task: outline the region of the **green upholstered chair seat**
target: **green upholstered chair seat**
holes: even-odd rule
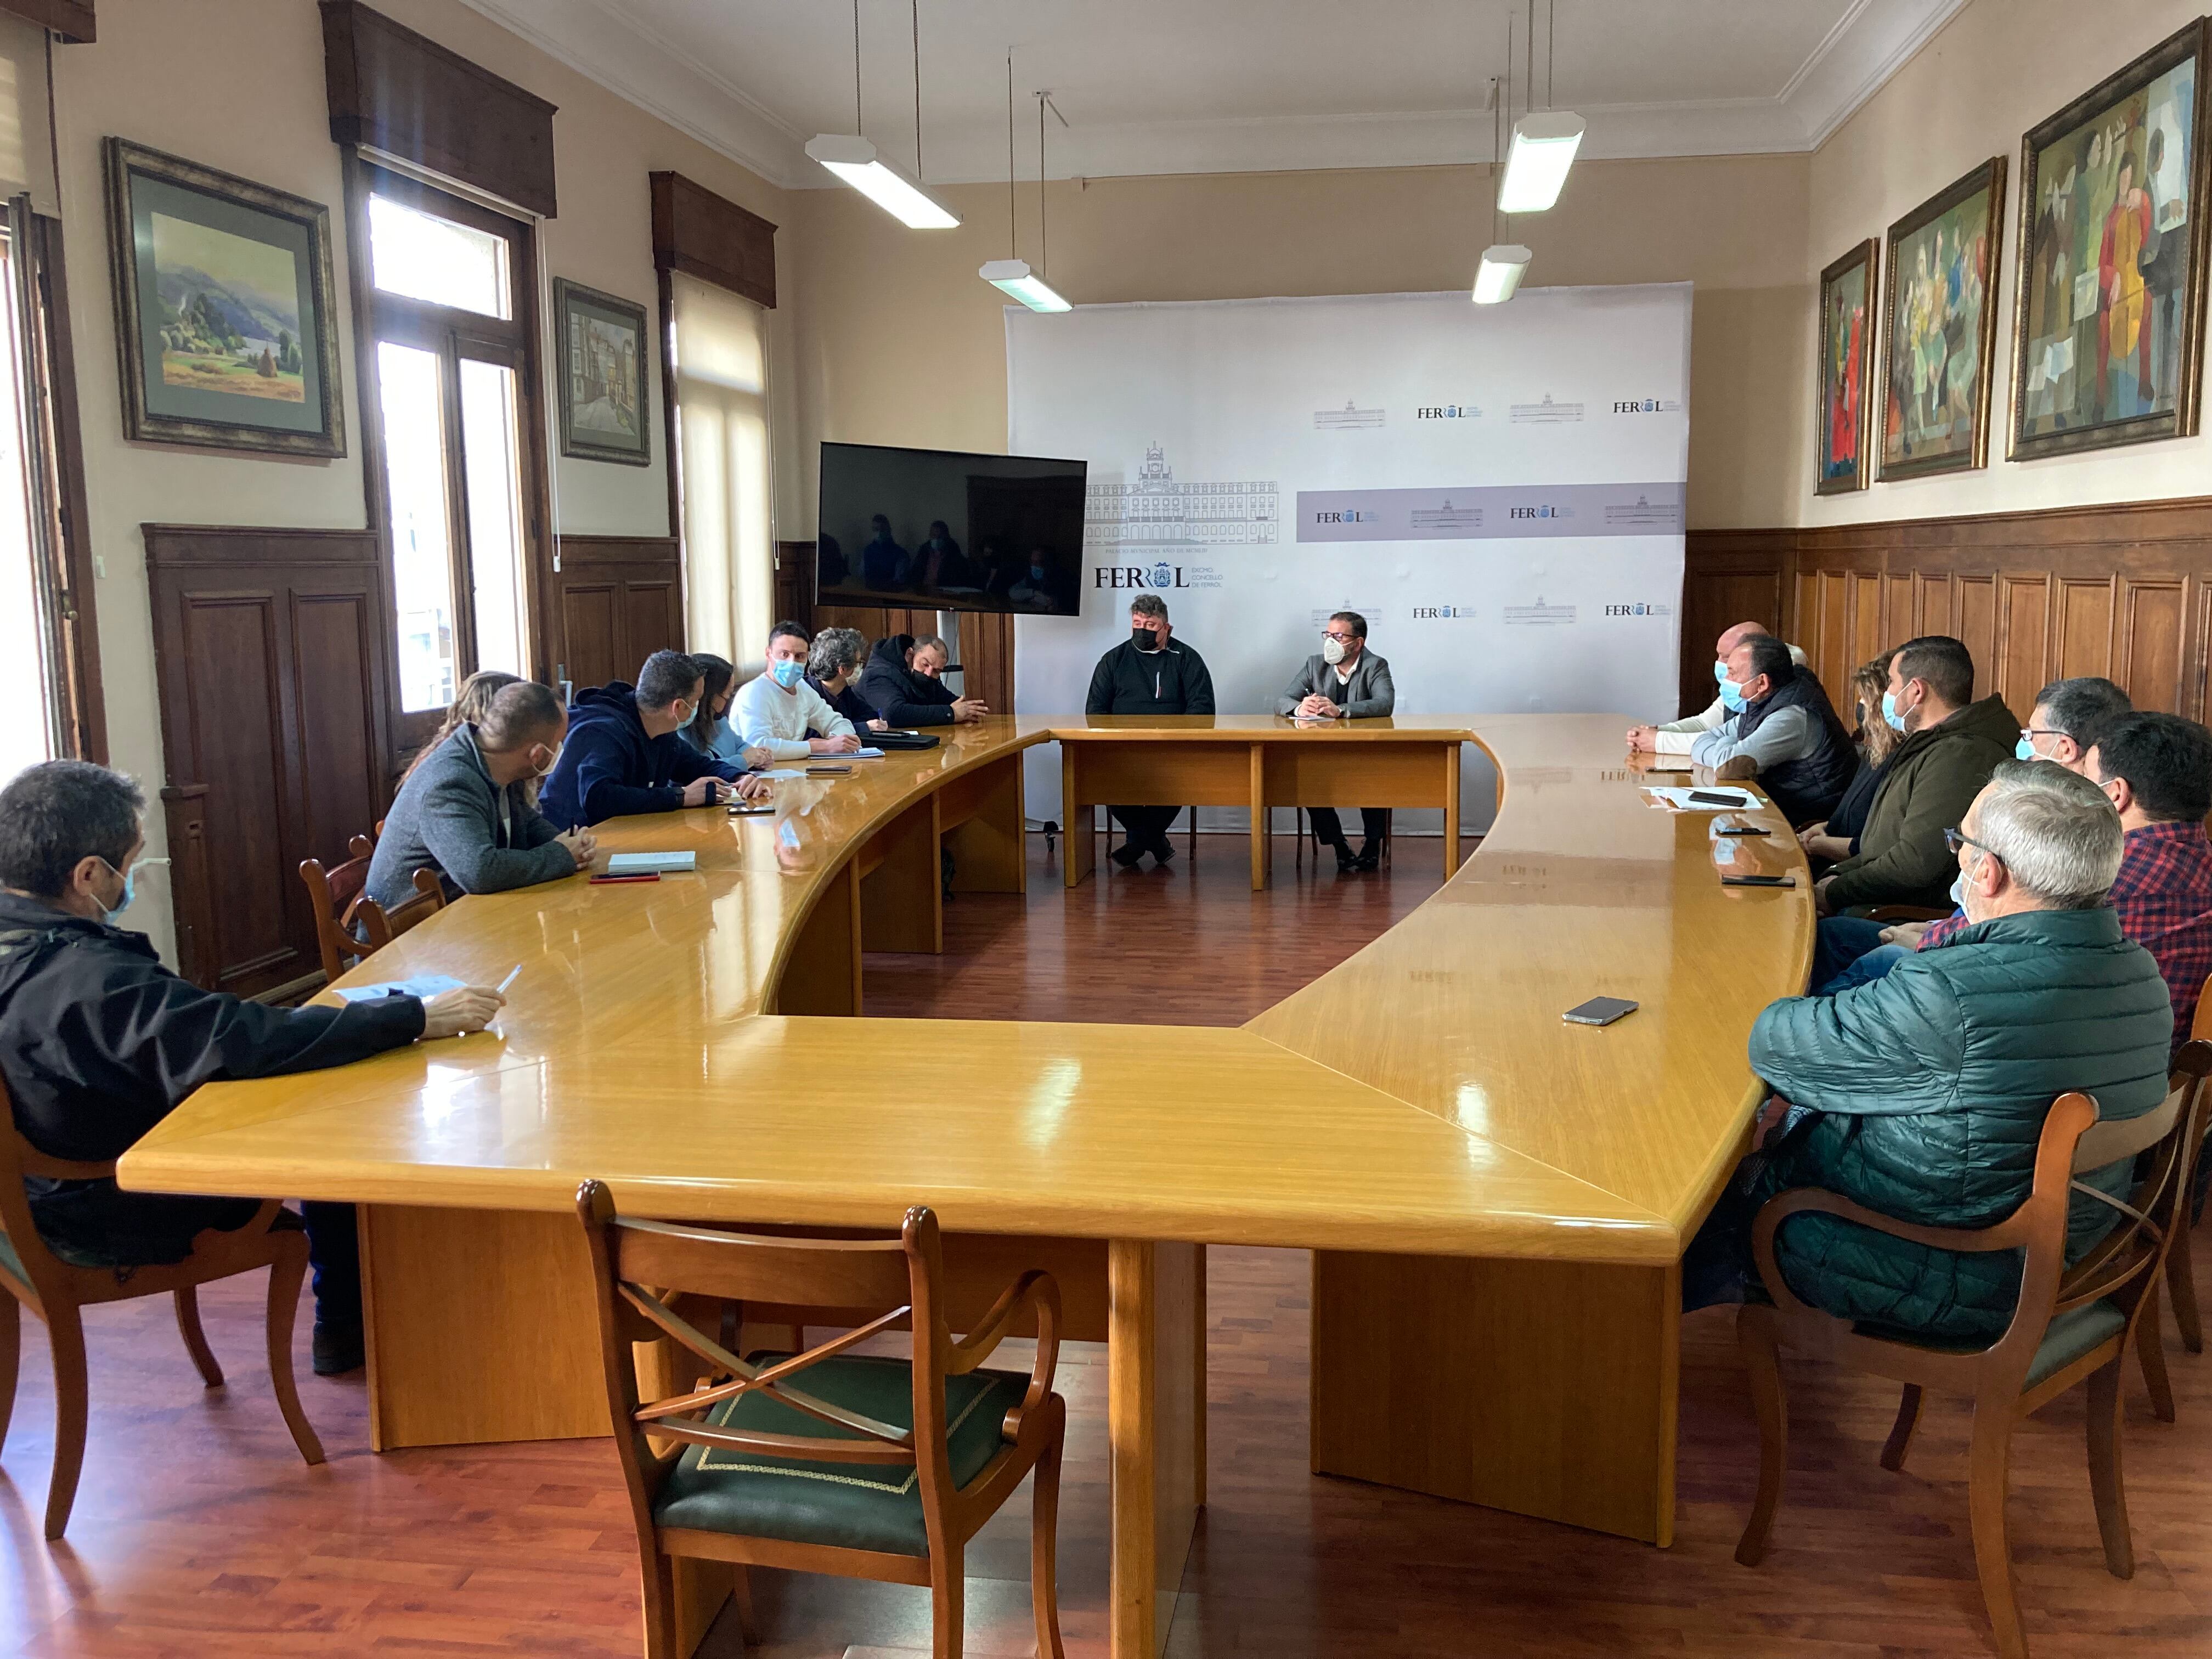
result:
[[[913,1556],[928,1555],[917,1470],[896,1465],[799,1462],[692,1445],[670,1474],[653,1507],[657,1525]],[[945,1380],[949,1462],[954,1483],[965,1488],[1005,1445],[1000,1429],[1006,1413],[1020,1403],[1029,1382],[1026,1375],[986,1370]],[[791,1379],[799,1391],[902,1429],[912,1426],[912,1381],[908,1363],[893,1358],[837,1357],[817,1364]],[[860,1437],[761,1394],[749,1392],[714,1408],[709,1421],[751,1431],[845,1439]],[[751,1355],[755,1364],[773,1364],[788,1354]]]
[[[2099,1300],[2057,1315],[2051,1322],[2027,1371],[2023,1390],[2031,1390],[2071,1363],[2125,1330],[2127,1314],[2110,1300]],[[1923,1336],[1864,1323],[1854,1328],[1862,1334],[1942,1352],[1972,1352],[1986,1347],[1990,1344],[1931,1342]]]
[[[0,1232],[0,1269],[3,1269],[20,1282],[27,1283],[27,1278],[20,1258],[12,1243],[3,1232]]]

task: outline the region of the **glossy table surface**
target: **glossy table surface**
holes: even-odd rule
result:
[[[625,1209],[708,1219],[891,1225],[909,1203],[934,1206],[946,1229],[1656,1264],[1674,1261],[1739,1151],[1759,1093],[1743,1053],[1758,1009],[1802,985],[1814,926],[1802,860],[1778,814],[1750,814],[1772,837],[1718,842],[1712,817],[1650,806],[1622,756],[1623,716],[1444,715],[1310,728],[1267,717],[1170,720],[1001,718],[945,731],[939,749],[858,763],[850,777],[786,781],[775,817],[732,820],[718,808],[616,821],[600,828],[604,850],[696,850],[699,870],[652,884],[592,886],[579,878],[448,906],[341,983],[437,972],[490,985],[522,965],[495,1030],[325,1073],[204,1087],[125,1158],[120,1177],[130,1188],[516,1210],[565,1211],[584,1176],[608,1179]],[[1434,742],[1458,732],[1491,753],[1504,781],[1497,824],[1459,873],[1391,932],[1242,1030],[788,1017],[762,1012],[811,905],[872,835],[946,781],[1043,742]],[[1561,1012],[1598,994],[1637,999],[1641,1011],[1607,1029],[1565,1025]],[[1799,876],[1790,890],[1722,888],[1716,860]]]

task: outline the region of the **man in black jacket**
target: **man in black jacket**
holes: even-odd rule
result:
[[[143,838],[143,794],[131,780],[87,762],[57,761],[30,767],[0,793],[0,1063],[17,1128],[33,1146],[52,1157],[92,1163],[115,1160],[203,1082],[312,1071],[349,1063],[409,1042],[481,1030],[504,1002],[495,990],[464,987],[427,1000],[401,996],[330,1007],[276,1008],[197,988],[167,970],[145,935],[120,929],[113,920],[130,904]],[[27,1177],[26,1189],[38,1231],[54,1253],[76,1264],[125,1268],[183,1260],[199,1231],[244,1226],[258,1207],[255,1200],[123,1192],[112,1179],[68,1181]],[[352,1206],[316,1203],[306,1206],[317,1307],[313,1359],[319,1375],[349,1370],[362,1362],[361,1304]]]
[[[887,724],[894,728],[951,723],[972,723],[989,712],[981,700],[958,696],[940,681],[949,657],[947,644],[940,637],[896,635],[877,642],[860,684],[863,698]]]
[[[1795,665],[1787,644],[1770,635],[1744,639],[1730,653],[1719,695],[1728,713],[1719,727],[1698,734],[1691,750],[1692,761],[1724,778],[1753,776],[1794,827],[1826,820],[1856,773],[1857,754],[1816,676]]]
[[[1196,651],[1174,641],[1166,605],[1153,593],[1136,596],[1130,605],[1131,639],[1104,653],[1095,669],[1086,699],[1086,714],[1212,715],[1216,709],[1210,672]],[[1165,832],[1181,808],[1158,805],[1115,805],[1109,809],[1127,838],[1110,856],[1125,869],[1133,867],[1148,851],[1161,866],[1174,856]]]
[[[671,811],[708,804],[716,781],[730,783],[734,797],[749,799],[769,793],[769,781],[691,747],[675,734],[692,720],[703,694],[704,670],[693,657],[665,649],[648,656],[635,687],[618,681],[577,693],[570,711],[568,733],[540,797],[540,811],[556,830],[573,830],[619,816]]]

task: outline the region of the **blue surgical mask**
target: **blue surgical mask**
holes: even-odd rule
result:
[[[1717,660],[1714,665],[1714,672],[1717,684],[1724,684],[1728,678],[1728,664],[1723,660]]]
[[[1961,868],[1949,891],[1949,896],[1955,908],[1963,911],[1966,894],[1966,872]]]
[[[1723,678],[1719,684],[1719,696],[1725,708],[1732,713],[1740,713],[1747,707],[1747,700],[1743,694],[1743,687],[1741,684]]]
[[[805,663],[787,659],[778,660],[769,665],[770,674],[777,684],[787,690],[793,689],[805,674]]]
[[[1904,717],[1897,709],[1894,695],[1885,690],[1882,701],[1882,712],[1885,720],[1893,729],[1901,732],[1905,730]]]
[[[103,920],[109,926],[115,925],[117,918],[131,907],[135,898],[135,875],[140,868],[155,865],[166,865],[170,861],[165,858],[136,860],[129,871],[120,872],[124,884],[123,890],[118,902],[112,908],[103,907]],[[111,862],[108,866],[112,871],[116,868]]]
[[[2024,763],[2042,758],[2034,749],[2032,739],[2023,737],[2017,741],[2015,748],[2015,758]]]

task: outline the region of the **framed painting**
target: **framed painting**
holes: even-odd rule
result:
[[[103,147],[126,439],[329,459],[346,453],[328,211],[325,205],[111,137]]]
[[[2008,459],[2022,459],[2194,434],[2198,430],[2206,283],[2207,115],[2199,89],[2209,26],[2200,20],[2186,27],[2023,136],[2019,237],[2021,278],[2015,308],[2013,413]]]
[[[1877,478],[1887,482],[1985,465],[1995,337],[1994,316],[2006,158],[1990,158],[1892,225],[1887,234],[1881,445]]]
[[[646,355],[649,325],[645,307],[557,277],[554,288],[559,377],[561,450],[563,456],[639,465],[650,464]]]
[[[1819,445],[1815,495],[1843,494],[1868,488],[1868,390],[1871,381],[1880,249],[1879,240],[1869,239],[1828,265],[1820,275],[1818,375],[1820,404],[1816,423]]]

